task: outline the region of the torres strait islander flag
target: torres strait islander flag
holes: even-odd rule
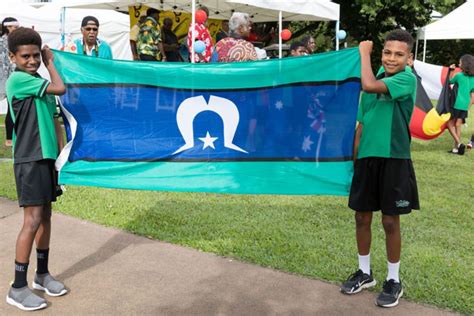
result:
[[[315,194],[348,195],[353,171],[352,151],[360,87],[360,62],[358,48],[353,48],[309,56],[240,63],[219,63],[203,64],[140,62],[109,60],[55,51],[55,63],[67,87],[67,93],[60,99],[68,133],[68,143],[57,161],[61,184],[66,184],[131,189],[252,194]]]

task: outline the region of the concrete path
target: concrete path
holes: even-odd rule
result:
[[[340,293],[336,285],[285,273],[248,264],[183,247],[152,240],[55,213],[53,217],[53,228],[50,265],[50,269],[57,278],[65,282],[70,291],[66,296],[54,298],[45,297],[49,303],[48,308],[34,313],[40,315],[431,315],[455,315],[452,313],[402,300],[398,307],[390,309],[378,308],[374,303],[376,293],[364,292],[355,296],[347,296]],[[22,222],[22,213],[15,202],[0,198],[0,315],[20,315],[25,313],[5,303],[5,296],[13,276],[13,266],[15,241]],[[30,285],[36,261],[32,254],[29,277]]]

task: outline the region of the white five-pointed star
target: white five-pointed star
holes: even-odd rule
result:
[[[203,137],[199,138],[204,144],[202,149],[204,149],[208,147],[215,149],[214,142],[215,141],[219,138],[215,137],[211,137],[208,131],[207,132],[206,137]]]
[[[305,138],[304,136],[304,140],[302,145],[302,149],[305,153],[306,152],[311,149],[311,145],[315,143],[312,140],[311,142],[310,136],[306,136]]]
[[[279,110],[281,110],[283,107],[283,102],[280,100],[275,103],[275,108]]]

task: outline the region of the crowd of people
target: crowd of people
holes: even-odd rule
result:
[[[183,56],[180,51],[181,46],[179,37],[173,31],[173,19],[166,17],[160,27],[160,12],[152,7],[142,12],[137,23],[132,26],[130,33],[130,42],[133,59],[144,61],[191,62],[199,63],[220,62],[250,61],[269,58],[266,52],[258,47],[254,46],[254,43],[265,43],[275,39],[275,32],[273,27],[266,34],[258,35],[248,14],[239,12],[234,12],[230,19],[221,22],[221,27],[217,33],[214,41],[207,26],[207,19],[209,12],[208,7],[202,6],[198,9],[205,13],[206,19],[202,21],[196,20],[194,28],[190,25],[185,43],[188,55]],[[313,36],[307,35],[300,40],[294,41],[287,56],[301,56],[315,53],[315,42]],[[193,46],[196,41],[204,42],[204,49],[199,51],[194,47],[194,58],[192,54]]]

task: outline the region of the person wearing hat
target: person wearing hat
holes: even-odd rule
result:
[[[99,23],[98,19],[92,16],[87,16],[83,18],[81,25],[81,30],[83,37],[75,40],[70,44],[66,46],[65,50],[69,52],[102,58],[111,59],[113,58],[112,52],[110,47],[105,41],[101,40],[97,37],[99,30]]]

